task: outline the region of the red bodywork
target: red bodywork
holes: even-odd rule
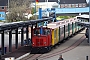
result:
[[[33,30],[32,43],[32,47],[46,47],[51,45],[51,30],[48,28],[43,28],[43,31],[45,29],[49,29],[50,30],[50,34],[44,35],[45,34],[34,35],[34,31],[37,30],[41,29],[40,28],[36,28],[34,29]]]

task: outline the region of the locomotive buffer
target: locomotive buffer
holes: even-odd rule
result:
[[[77,23],[79,26],[83,26],[87,28],[89,28],[89,38],[88,36],[89,42],[89,46],[90,44],[90,20],[89,15],[79,15],[81,16],[76,16],[78,20],[79,19]],[[81,21],[82,19],[84,22]],[[89,21],[87,22],[84,21]]]

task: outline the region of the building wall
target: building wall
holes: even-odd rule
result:
[[[58,3],[54,2],[38,2],[40,3],[36,4],[36,8],[38,11],[38,8],[42,8],[42,10],[46,9],[47,8],[53,8],[54,4],[56,8],[56,4]],[[35,3],[32,3],[31,6],[34,7],[35,7]]]
[[[0,6],[0,12],[7,12],[7,7],[5,6]]]
[[[79,8],[86,7],[88,5],[85,3],[81,3],[79,4],[60,4],[60,8]]]

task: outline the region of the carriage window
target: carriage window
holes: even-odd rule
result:
[[[54,30],[54,38],[56,38],[57,34],[57,30]]]

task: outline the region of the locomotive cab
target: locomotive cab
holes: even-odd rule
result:
[[[32,43],[32,49],[35,49],[36,51],[36,49],[40,51],[41,53],[41,51],[45,51],[49,49],[50,49],[51,41],[51,29],[46,27],[37,27],[39,28],[34,28],[33,30]]]

